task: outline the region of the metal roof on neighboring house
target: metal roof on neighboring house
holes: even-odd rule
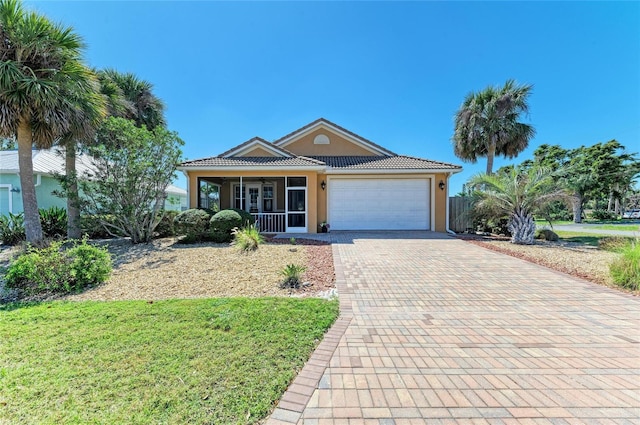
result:
[[[51,149],[47,150],[33,150],[32,155],[33,169],[35,174],[44,174],[48,175],[61,174],[65,174],[65,164],[64,151],[56,149]],[[5,173],[19,173],[18,150],[10,150],[8,151],[0,151],[0,172]],[[79,176],[85,174],[93,169],[91,158],[87,155],[79,154],[76,158],[76,170]]]
[[[53,176],[55,174],[65,174],[65,164],[64,151],[55,148],[47,150],[33,150],[33,155],[32,160],[33,164],[34,174],[41,174]],[[19,174],[18,150],[9,150],[7,151],[0,151],[0,172],[7,174]],[[89,155],[79,154],[76,158],[76,171],[79,176],[90,174],[94,169],[92,159]],[[176,195],[182,195],[186,196],[187,192],[186,190],[170,184],[165,192]]]

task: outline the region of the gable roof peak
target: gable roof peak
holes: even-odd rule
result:
[[[364,147],[368,150],[379,155],[387,155],[392,156],[397,154],[339,125],[325,118],[321,117],[274,141],[273,144],[280,147],[285,146],[294,140],[322,125],[326,126],[332,131]]]
[[[262,148],[272,153],[276,156],[287,157],[294,157],[294,154],[283,148],[279,147],[268,141],[258,136],[256,136],[218,155],[218,157],[226,158],[236,156],[239,154],[248,152],[257,147]]]

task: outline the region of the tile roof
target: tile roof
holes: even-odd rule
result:
[[[298,166],[302,167],[309,166],[320,166],[325,165],[321,162],[311,158],[301,156],[289,158],[279,157],[232,157],[228,158],[217,156],[212,157],[183,162],[180,167],[244,167],[267,166]]]
[[[295,154],[264,139],[257,136],[253,138],[224,152],[218,155],[220,157],[228,157],[232,153],[257,142],[262,143],[274,151],[287,156],[295,157]]]
[[[460,166],[447,163],[406,156],[398,155],[393,156],[313,156],[312,158],[321,161],[333,169],[400,169],[404,170],[419,169],[461,169]]]

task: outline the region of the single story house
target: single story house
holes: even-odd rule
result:
[[[448,231],[448,183],[451,175],[461,171],[461,166],[431,160],[399,155],[321,117],[273,142],[255,137],[216,156],[183,162],[179,168],[186,175],[190,208],[241,208],[253,214],[262,231],[271,233],[290,232],[317,233],[321,223],[329,224],[331,230],[428,230],[443,232]]]
[[[62,190],[54,174],[65,174],[65,165],[64,154],[55,149],[47,150],[33,150],[33,157],[34,181],[36,188],[36,195],[39,208],[44,209],[54,206],[66,209],[66,199],[56,196],[52,192]],[[22,196],[20,192],[20,183],[18,157],[18,150],[0,151],[0,215],[6,215],[10,212],[14,214],[23,212]],[[167,190],[167,198],[164,209],[180,211],[187,208],[187,193],[185,189],[170,185]],[[92,170],[92,162],[90,157],[86,155],[78,155],[76,162],[77,174],[81,176]]]

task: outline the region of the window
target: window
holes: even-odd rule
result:
[[[211,209],[215,211],[220,211],[220,185],[201,179],[199,181],[199,196],[198,206],[201,208]]]
[[[241,193],[240,186],[235,184],[234,189],[234,208],[239,209],[245,209],[246,201],[246,195],[244,195],[245,187],[246,186],[242,185],[242,206],[241,203]]]
[[[288,177],[287,180],[287,187],[306,187],[306,177]]]
[[[263,188],[263,212],[272,212],[273,210],[274,187],[271,185],[264,185]]]

